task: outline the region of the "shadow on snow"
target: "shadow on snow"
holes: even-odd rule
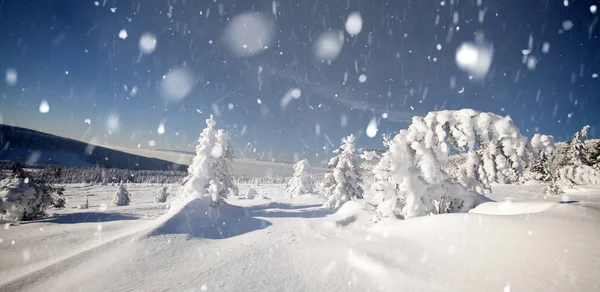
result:
[[[36,222],[45,223],[70,224],[82,223],[95,222],[106,222],[115,221],[132,220],[136,220],[140,218],[132,215],[115,213],[91,212],[79,212],[77,213],[63,214],[52,217],[41,219],[29,222],[34,223],[38,223]]]

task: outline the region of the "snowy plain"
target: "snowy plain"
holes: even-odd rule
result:
[[[169,209],[179,185],[170,185],[168,203],[154,203],[154,195],[162,186],[146,184],[128,184],[132,205],[120,207],[111,206],[110,201],[118,186],[67,185],[67,209],[48,209],[50,217],[33,222],[4,224],[0,232],[0,291],[600,291],[600,227],[600,186],[580,186],[562,196],[545,196],[539,183],[520,185],[493,185],[493,202],[485,203],[465,214],[449,214],[421,217],[408,220],[386,219],[373,223],[373,212],[365,210],[368,199],[348,203],[335,213],[321,208],[325,199],[313,194],[288,199],[283,185],[240,186],[240,197],[230,197],[217,215],[200,199]],[[253,200],[243,198],[251,186],[259,196]],[[89,209],[76,209],[85,199],[88,193]]]

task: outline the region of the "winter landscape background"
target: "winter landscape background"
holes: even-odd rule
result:
[[[600,291],[600,244],[600,150],[598,105],[600,52],[597,1],[548,0],[540,1],[284,1],[70,1],[0,1],[0,68],[6,76],[0,90],[0,291],[553,291]]]

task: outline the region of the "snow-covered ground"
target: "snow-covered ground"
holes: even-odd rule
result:
[[[50,209],[51,218],[0,228],[0,291],[357,291],[600,291],[600,227],[600,186],[579,187],[563,196],[544,197],[540,184],[494,185],[492,198],[498,201],[482,204],[467,214],[446,214],[405,220],[387,219],[373,224],[371,212],[363,209],[360,203],[350,202],[335,214],[321,208],[324,198],[308,195],[287,199],[283,185],[252,186],[262,198],[249,200],[234,196],[216,215],[200,199],[168,210],[172,197],[166,203],[154,203],[155,193],[162,189],[160,185],[128,185],[133,205],[122,207],[111,206],[110,202],[117,186],[67,185],[67,209]],[[88,193],[89,209],[74,209],[84,202]],[[247,194],[250,185],[242,185],[239,194]],[[169,192],[174,195],[179,186],[171,185]]]

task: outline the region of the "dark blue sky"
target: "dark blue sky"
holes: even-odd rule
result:
[[[590,12],[590,5],[600,6],[599,1],[581,0],[568,2],[535,0],[357,1],[257,1],[251,0],[181,1],[119,1],[67,0],[44,1],[3,0],[0,14],[0,69],[3,74],[13,68],[17,73],[17,84],[0,82],[0,113],[3,122],[74,138],[113,146],[150,148],[147,141],[156,140],[155,148],[192,150],[208,114],[217,112],[218,126],[230,129],[236,148],[250,150],[254,148],[266,158],[291,160],[292,155],[328,157],[331,149],[330,141],[337,146],[342,137],[354,133],[360,146],[381,148],[381,133],[393,133],[407,126],[410,118],[433,110],[469,108],[511,116],[524,134],[546,133],[562,141],[586,124],[591,124],[593,136],[599,136],[600,78],[592,78],[594,73],[600,74],[600,48],[598,14]],[[263,52],[250,56],[238,57],[225,47],[224,29],[233,17],[248,11],[258,11],[273,25],[273,41]],[[494,48],[492,66],[482,80],[469,80],[469,74],[458,69],[455,59],[456,50],[463,42],[474,42],[478,33]],[[343,30],[346,19],[352,11],[360,11],[363,21],[362,31],[354,38],[344,31],[345,43],[338,57],[329,64],[316,60],[313,45],[319,33],[329,30]],[[164,75],[176,67],[187,67],[195,77],[193,90],[180,102],[168,102],[161,96],[160,85]],[[150,54],[141,54],[137,43],[144,32],[156,35],[156,50]],[[303,93],[283,110],[280,106],[281,98],[294,87]],[[377,117],[379,132],[375,138],[366,137],[365,129],[372,117]],[[523,50],[529,47],[538,64],[531,71],[523,61]],[[119,117],[120,130],[109,134],[106,125],[110,115]],[[39,108],[42,99],[50,104],[49,113],[40,113]],[[569,31],[562,30],[564,21],[571,21],[573,26]],[[156,129],[163,121],[166,132],[160,136]],[[118,38],[122,28],[127,31],[127,39]],[[369,77],[363,84],[358,81],[360,73]],[[549,44],[549,52],[543,53],[544,43]],[[341,123],[342,116],[347,116],[347,126]],[[388,119],[381,118],[382,113],[388,113]],[[135,86],[137,94],[130,93]]]

